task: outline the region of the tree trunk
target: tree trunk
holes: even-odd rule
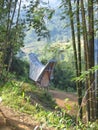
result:
[[[79,57],[77,58],[77,51],[75,37],[74,24],[73,15],[71,2],[72,1],[68,0],[69,9],[70,23],[71,25],[72,39],[73,46],[74,54],[75,63],[76,73],[77,78],[80,74],[81,72],[81,58],[80,43],[80,33],[78,36],[79,40],[78,38],[79,41],[78,44],[79,42],[78,50],[79,48],[78,53],[79,51],[78,55]],[[78,98],[79,112],[79,118],[82,119],[82,105],[81,107],[82,100],[82,96],[81,85],[80,87],[81,83],[76,83],[78,94]],[[81,31],[79,29],[79,25],[77,29],[79,30],[77,31]],[[79,16],[78,14],[78,19],[76,20],[79,20]],[[79,58],[79,64],[78,64],[78,58]],[[78,23],[76,24],[79,24],[79,21],[77,21]],[[79,67],[78,69],[78,65],[79,65]],[[79,12],[79,9],[78,10]]]
[[[77,11],[76,15],[77,21],[77,40],[78,46],[77,44],[78,48],[78,54],[77,52],[78,56],[78,76],[82,75],[81,74],[81,48],[80,35],[80,24],[79,11],[79,0],[77,0]],[[78,89],[77,87],[78,95],[78,102],[80,109],[79,107],[80,113],[79,111],[80,116],[79,114],[80,119],[82,119],[82,105],[81,107],[82,99],[82,84],[81,80],[78,84]]]
[[[90,67],[91,69],[94,65],[94,19],[93,12],[94,14],[93,9],[93,0],[88,0],[88,20],[89,18],[88,25],[88,38],[89,48],[89,52],[90,56],[89,54],[90,58]],[[90,114],[91,112],[90,116],[90,120],[93,121],[95,117],[95,87],[94,78],[95,80],[94,74],[90,74],[90,83],[91,87],[90,91],[91,95],[90,106]]]
[[[96,85],[96,119],[98,119],[98,70],[97,70],[97,77],[96,77],[97,78],[97,85]],[[96,0],[96,3],[98,5],[98,0]],[[97,37],[97,44],[98,44],[98,37]],[[97,15],[98,15],[98,10],[97,10]],[[98,45],[97,45],[98,48]],[[98,36],[98,35],[97,35]],[[98,54],[98,53],[97,53]]]
[[[87,34],[88,36],[87,31],[86,24],[85,13],[84,4],[83,0],[81,0],[81,8],[82,20],[82,24],[83,28],[82,26],[83,32],[83,36],[84,44],[84,48],[85,62],[85,70],[87,71],[89,68],[89,54],[88,41]],[[90,84],[89,75],[86,80],[85,84],[86,88],[85,86],[87,94],[86,96],[87,106],[87,120],[90,121],[90,100],[89,102],[90,96],[90,91],[89,93],[90,85]]]

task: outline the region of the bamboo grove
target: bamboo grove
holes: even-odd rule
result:
[[[62,8],[63,6],[64,11],[62,16],[67,15],[67,17],[65,17],[70,19],[70,25],[72,37],[72,41],[74,54],[74,58],[76,71],[76,75],[78,78],[81,74],[83,69],[82,65],[81,56],[81,47],[83,44],[84,55],[85,71],[87,71],[95,65],[94,60],[94,39],[96,38],[98,26],[94,26],[97,25],[98,25],[98,23],[96,20],[98,14],[97,9],[98,9],[97,4],[98,1],[96,0],[86,0],[88,1],[82,0],[74,0],[76,1],[68,0],[62,0],[62,5],[59,7]],[[95,121],[97,118],[98,120],[98,84],[96,85],[97,87],[95,87],[95,74],[94,74],[91,73],[86,76],[85,86],[86,100],[86,117],[87,121]],[[78,96],[79,115],[79,118],[82,119],[84,114],[83,113],[82,106],[83,92],[82,94],[83,87],[82,87],[83,85],[81,81],[76,83]]]

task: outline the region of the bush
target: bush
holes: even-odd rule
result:
[[[54,75],[53,84],[55,88],[59,88],[59,89],[68,91],[69,90],[76,90],[76,87],[74,82],[72,82],[72,79],[74,74],[73,70],[69,67],[68,68],[64,62],[62,63],[58,63],[55,67],[54,71]]]
[[[17,78],[21,77],[26,78],[28,78],[29,72],[29,63],[27,61],[23,61],[18,58],[15,57],[13,60],[10,70],[10,72],[13,72],[11,73],[15,72]]]

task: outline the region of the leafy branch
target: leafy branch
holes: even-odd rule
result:
[[[85,81],[87,77],[91,74],[92,74],[96,73],[94,72],[98,70],[98,65],[95,66],[91,68],[86,71],[83,71],[81,75],[79,77],[73,78],[73,81],[80,82],[81,81]]]

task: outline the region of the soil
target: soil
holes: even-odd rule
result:
[[[52,96],[56,101],[56,103],[57,103],[59,107],[64,108],[68,114],[73,115],[77,115],[78,111],[77,106],[77,95],[73,93],[66,92],[53,90],[50,90],[50,92]]]
[[[0,130],[39,130],[39,128],[40,124],[34,119],[29,115],[23,113],[17,112],[10,108],[6,106],[2,105],[2,102],[0,105]],[[66,109],[67,112],[71,114],[76,114],[77,112],[77,96],[75,94],[71,93],[64,92],[55,90],[49,90],[49,92],[56,101],[56,103],[57,103],[59,107],[64,107],[62,108]],[[45,130],[53,130],[53,128],[44,128],[46,129],[42,129]],[[65,99],[67,98],[70,100]],[[69,109],[70,106],[70,111]]]

